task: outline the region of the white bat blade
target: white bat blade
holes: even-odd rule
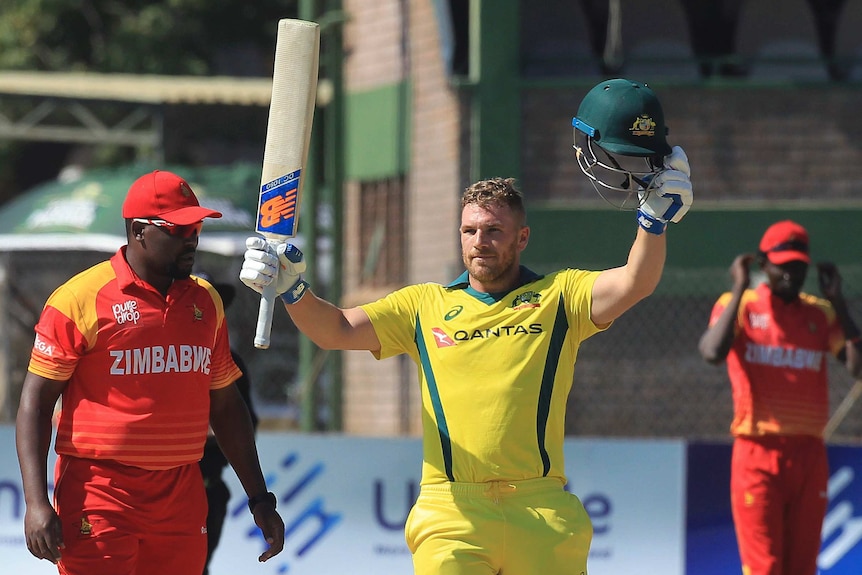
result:
[[[305,177],[303,170],[307,162],[314,111],[318,74],[320,33],[318,23],[301,20],[283,19],[279,21],[274,64],[272,91],[262,171],[256,231],[274,244],[296,236],[302,189]],[[260,305],[254,343],[255,347],[264,349],[269,347],[275,291],[272,285],[264,290]]]

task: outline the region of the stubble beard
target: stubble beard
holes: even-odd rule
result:
[[[188,279],[191,274],[191,269],[186,269],[180,268],[176,263],[170,265],[168,270],[168,274],[171,278],[175,280],[179,280]]]
[[[496,265],[487,265],[476,263],[475,258],[470,258],[465,253],[462,257],[464,264],[470,276],[483,283],[493,283],[508,273],[512,268],[514,264],[514,259],[507,254],[496,254]]]
[[[170,263],[167,270],[169,277],[175,280],[183,280],[189,278],[194,265],[194,260],[192,259],[191,263],[186,265],[185,261],[181,263],[181,259],[190,254],[194,255],[195,251],[193,249],[192,251],[181,254],[178,259]]]

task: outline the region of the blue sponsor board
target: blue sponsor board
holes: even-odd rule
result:
[[[736,543],[730,505],[730,466],[732,445],[728,443],[690,443],[688,447],[685,573],[701,575],[725,575],[729,573],[742,573]],[[862,564],[862,451],[858,447],[830,446],[828,452],[830,465],[829,504],[823,526],[823,541],[818,561],[819,575],[859,575]]]
[[[732,444],[717,444],[689,443],[687,450],[686,547],[685,574],[712,575],[742,574],[741,565],[737,550],[730,505],[730,465]]]
[[[256,558],[267,547],[248,509],[246,496],[235,473],[229,468],[223,474],[232,492],[223,534],[209,569],[210,575],[299,575],[327,573],[349,573],[353,575],[404,574],[413,573],[411,556],[404,537],[404,524],[418,493],[423,449],[419,438],[360,438],[332,434],[318,435],[260,431],[257,446],[267,486],[278,497],[278,510],[285,523],[285,544],[282,553],[261,565]],[[579,496],[593,523],[594,535],[588,563],[590,575],[658,573],[665,575],[684,575],[685,468],[686,444],[681,440],[567,439],[564,445],[570,491]],[[28,575],[57,575],[56,565],[35,559],[26,549],[23,533],[24,505],[12,426],[0,424],[0,557],[3,561],[0,573],[24,573]],[[49,455],[49,476],[53,476],[53,450]]]
[[[825,575],[858,575],[862,570],[862,451],[858,447],[840,446],[833,446],[828,449],[830,465],[830,477],[828,491],[830,500],[823,526],[823,541],[818,561],[820,572]]]

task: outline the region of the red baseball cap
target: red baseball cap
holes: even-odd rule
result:
[[[196,223],[208,217],[215,218],[223,217],[220,212],[202,207],[188,183],[174,173],[156,170],[137,179],[131,186],[122,207],[122,215],[124,219],[137,218],[158,218],[177,225],[187,225]]]
[[[793,261],[802,261],[810,264],[809,249],[809,237],[805,228],[799,224],[790,220],[784,220],[772,224],[765,232],[760,242],[759,249],[772,263],[778,265]]]

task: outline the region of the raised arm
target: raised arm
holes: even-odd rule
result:
[[[299,302],[292,304],[285,303],[286,309],[298,329],[312,340],[315,344],[324,349],[343,350],[362,350],[377,351],[381,346],[370,320],[364,310],[358,307],[342,309],[317,296],[309,289]]]
[[[715,322],[705,330],[699,341],[699,351],[704,360],[712,364],[719,364],[725,360],[732,346],[735,335],[735,321],[743,293],[750,285],[750,275],[749,268],[755,257],[754,254],[741,254],[735,258],[731,265],[730,272],[733,282],[730,299]]]
[[[832,305],[836,313],[836,318],[842,327],[847,342],[843,351],[837,355],[843,361],[848,372],[855,378],[862,376],[862,339],[860,339],[860,330],[851,315],[842,290],[842,279],[837,267],[832,262],[825,262],[817,265],[819,286],[822,294]]]
[[[653,293],[661,277],[666,257],[666,224],[679,222],[689,210],[693,200],[693,196],[688,158],[680,146],[675,146],[670,154],[664,158],[664,169],[654,177],[647,190],[640,190],[641,205],[638,211],[638,231],[625,265],[603,271],[597,278],[593,286],[591,318],[596,325],[607,325],[638,302]]]
[[[600,273],[593,286],[591,316],[592,321],[597,325],[606,325],[621,315],[639,301],[653,293],[661,277],[666,255],[666,234],[656,235],[639,228],[625,265],[620,267],[606,270]]]
[[[376,351],[380,349],[380,342],[366,313],[359,307],[343,309],[315,295],[301,276],[306,267],[303,255],[296,247],[289,244],[281,244],[274,250],[260,237],[250,237],[247,241],[247,249],[240,274],[241,281],[251,288],[260,293],[264,286],[276,281],[276,292],[280,294],[288,312],[298,329],[320,347],[326,349]]]

